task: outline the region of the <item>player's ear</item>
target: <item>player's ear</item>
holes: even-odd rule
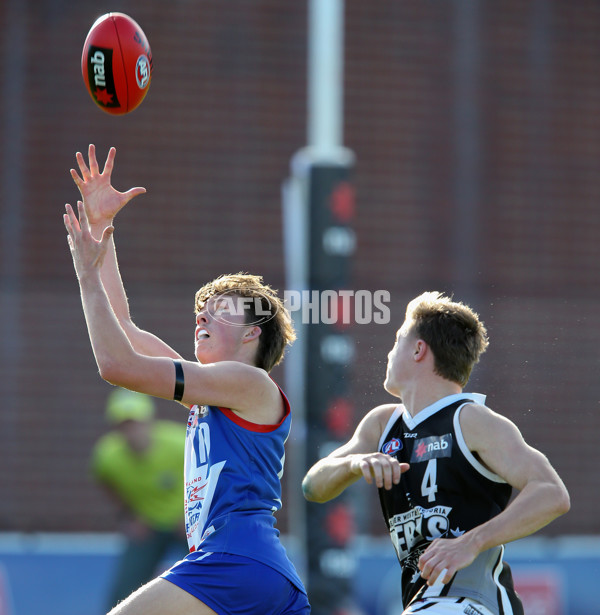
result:
[[[261,327],[256,325],[251,327],[248,327],[243,336],[243,343],[249,342],[258,339],[262,331]]]
[[[413,355],[414,360],[418,362],[422,360],[426,356],[428,347],[425,341],[421,339],[417,339],[414,344]]]

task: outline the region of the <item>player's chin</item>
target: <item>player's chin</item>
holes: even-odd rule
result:
[[[203,348],[201,343],[196,342],[195,349],[195,356],[198,362],[202,364],[207,364],[216,362],[218,360],[214,357],[214,353],[211,353],[207,348]]]
[[[383,385],[385,390],[392,395],[399,397],[400,395],[398,389],[395,385],[394,383],[388,375],[385,380]]]
[[[194,354],[196,358],[199,363],[206,363],[210,361],[206,361],[206,350],[201,347],[201,342],[200,344],[197,340],[195,344]]]

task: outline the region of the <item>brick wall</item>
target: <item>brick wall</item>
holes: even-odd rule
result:
[[[3,243],[0,285],[2,349],[0,359],[0,530],[100,530],[114,528],[113,511],[87,475],[89,448],[103,431],[103,401],[110,388],[98,378],[90,351],[61,218],[63,204],[78,197],[67,170],[74,165],[74,153],[94,141],[102,160],[112,144],[118,149],[114,183],[119,190],[142,184],[149,190],[121,213],[115,237],[135,320],[192,358],[193,293],[202,282],[224,271],[258,271],[277,288],[285,288],[279,191],[293,153],[306,143],[306,4],[274,0],[141,3],[6,1],[0,5],[2,23],[12,34],[2,41],[0,110],[2,121]],[[568,533],[597,532],[599,522],[589,512],[597,501],[595,468],[600,461],[595,441],[600,430],[598,369],[600,260],[598,256],[600,176],[596,170],[600,155],[600,9],[595,1],[522,3],[512,0],[465,9],[469,4],[346,0],[345,144],[355,151],[358,244],[353,287],[391,291],[392,324],[355,327],[360,356],[353,383],[358,419],[364,410],[388,398],[381,388],[386,358],[407,300],[424,289],[442,289],[474,304],[488,326],[492,343],[469,388],[487,392],[490,406],[518,422],[526,438],[550,457],[572,491],[573,511],[547,531]],[[132,14],[150,39],[154,58],[153,83],[142,106],[126,118],[103,115],[92,103],[81,81],[79,63],[84,36],[96,17],[111,9]],[[162,415],[184,418],[166,402],[158,404]],[[383,526],[374,507],[368,526],[378,532]]]

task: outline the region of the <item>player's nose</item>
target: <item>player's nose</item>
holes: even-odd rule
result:
[[[196,323],[197,325],[206,324],[209,322],[207,315],[207,314],[204,309],[196,315]]]

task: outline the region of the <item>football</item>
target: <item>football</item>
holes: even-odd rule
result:
[[[120,115],[128,113],[138,107],[148,92],[152,73],[152,55],[148,41],[140,26],[128,15],[112,11],[98,18],[92,26],[85,40],[81,62],[82,74],[85,85],[96,105],[109,114]]]

